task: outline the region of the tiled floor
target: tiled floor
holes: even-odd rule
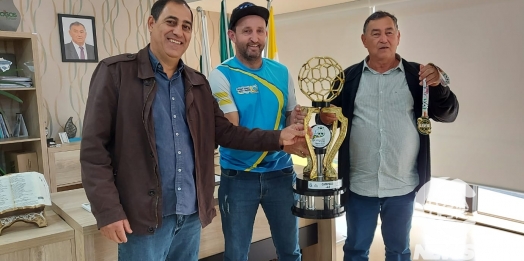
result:
[[[524,236],[492,228],[445,218],[425,213],[420,211],[416,211],[413,220],[413,226],[411,234],[411,248],[413,261],[445,260],[462,261],[524,261],[524,255],[522,251],[524,248]],[[370,261],[379,261],[384,260],[385,251],[381,234],[379,220],[379,225],[375,233],[375,237],[370,252]],[[343,244],[345,227],[345,218],[343,217],[337,219],[337,233],[340,241],[337,245],[337,260],[343,260],[342,248]]]

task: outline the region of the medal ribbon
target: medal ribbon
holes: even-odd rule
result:
[[[428,112],[429,102],[429,87],[427,86],[426,79],[423,79],[423,92],[422,111],[422,117],[425,118],[429,118]]]

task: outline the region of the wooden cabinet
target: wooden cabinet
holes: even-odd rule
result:
[[[63,188],[75,185],[81,185],[80,151],[80,142],[73,142],[75,143],[63,144],[59,147],[52,147],[48,148],[49,167],[50,179],[50,186],[51,192],[56,192]]]
[[[18,222],[3,231],[0,237],[0,261],[41,261],[52,260],[69,261],[76,260],[74,253],[75,249],[74,246],[75,242],[73,229],[63,220],[51,210],[46,210],[46,218],[48,223],[48,227],[39,228],[32,224],[22,222]]]
[[[37,157],[37,166],[38,172],[43,173],[49,183],[49,177],[45,128],[45,116],[43,108],[43,104],[38,57],[37,38],[35,34],[29,33],[0,31],[0,56],[10,57],[9,59],[16,61],[9,66],[16,67],[16,72],[18,76],[31,78],[32,82],[32,86],[28,87],[21,87],[17,85],[10,86],[0,86],[0,104],[1,112],[12,134],[17,121],[17,114],[22,114],[27,130],[28,136],[24,137],[6,137],[0,138],[0,151],[5,154],[7,152],[35,152]],[[21,99],[24,102],[20,103],[8,97],[9,94],[14,95]],[[6,72],[0,71],[0,77]]]
[[[81,207],[81,203],[88,203],[87,197],[85,193],[84,189],[75,189],[52,194],[52,209],[59,215],[74,229],[75,239],[75,255],[77,261],[117,261],[118,248],[117,243],[109,240],[102,236],[100,232],[97,228],[96,221],[92,214]]]

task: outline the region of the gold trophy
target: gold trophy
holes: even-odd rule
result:
[[[304,129],[310,128],[309,122],[315,114],[324,113],[334,113],[338,120],[333,123],[332,128],[322,124],[317,124],[312,127],[312,137],[306,132],[306,141],[310,155],[307,159],[307,164],[302,174],[298,174],[294,186],[294,193],[299,196],[292,208],[293,214],[299,217],[314,219],[328,219],[341,216],[345,211],[340,199],[345,191],[342,184],[342,180],[332,166],[333,160],[347,133],[348,119],[343,116],[341,108],[337,107],[330,107],[330,102],[341,93],[345,81],[343,69],[335,60],[329,57],[313,57],[303,65],[299,73],[298,81],[300,90],[312,101],[312,107],[303,107],[307,112],[304,122]]]

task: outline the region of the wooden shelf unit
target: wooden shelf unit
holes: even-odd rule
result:
[[[0,90],[15,95],[21,99],[24,103],[19,103],[3,95],[0,95],[0,107],[11,131],[11,134],[16,122],[16,113],[22,113],[28,132],[29,137],[13,137],[0,139],[0,151],[5,152],[14,151],[29,152],[27,151],[36,152],[38,161],[38,168],[39,172],[45,175],[48,185],[50,181],[47,152],[47,144],[45,132],[45,112],[43,108],[42,88],[40,75],[37,35],[32,33],[0,31],[0,54],[14,54],[16,61],[10,66],[15,66],[18,71],[18,76],[28,77],[32,79],[33,87],[10,87],[0,88]]]

